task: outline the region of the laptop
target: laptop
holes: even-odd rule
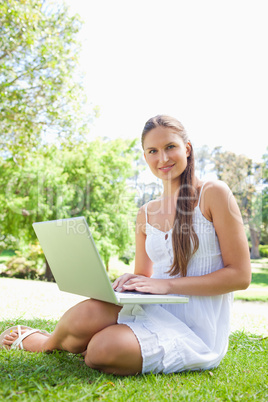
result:
[[[134,292],[117,292],[113,288],[86,221],[85,217],[72,218],[33,223],[33,227],[58,286],[60,290],[103,301],[119,305],[136,303],[141,304],[188,303],[188,297],[177,295],[162,295]]]

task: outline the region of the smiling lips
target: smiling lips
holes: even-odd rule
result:
[[[163,172],[167,172],[170,171],[175,164],[174,162],[174,164],[166,166],[159,168],[159,170]]]

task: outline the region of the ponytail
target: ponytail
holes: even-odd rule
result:
[[[199,246],[199,239],[193,228],[193,221],[194,205],[197,198],[197,192],[194,186],[194,156],[193,149],[191,149],[191,153],[188,159],[187,167],[181,176],[181,183],[176,205],[176,209],[173,227],[172,238],[174,261],[168,273],[172,276],[179,275],[183,277],[187,275],[187,267],[190,259],[197,250]]]
[[[173,226],[172,239],[174,259],[171,267],[168,272],[172,276],[178,275],[183,276],[187,276],[187,267],[191,257],[197,250],[199,246],[199,239],[193,228],[193,221],[194,205],[197,198],[197,192],[195,187],[194,154],[192,147],[191,148],[191,152],[187,159],[187,167],[180,177],[180,187],[176,205],[176,211]],[[158,126],[172,128],[181,137],[185,144],[189,141],[187,134],[182,124],[177,120],[169,116],[163,115],[159,115],[152,118],[147,121],[143,130],[141,139],[143,147],[145,137],[147,133]]]

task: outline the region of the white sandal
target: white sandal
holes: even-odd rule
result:
[[[18,332],[19,337],[14,341],[10,348],[11,349],[24,349],[22,341],[27,337],[34,333],[38,332],[40,333],[44,333],[48,334],[48,332],[46,331],[41,330],[37,329],[33,329],[29,327],[26,326],[16,325],[5,330],[0,336],[0,349],[3,348],[8,349],[7,345],[4,345],[3,342],[4,336],[11,333],[15,330],[19,331]],[[21,330],[27,330],[23,335],[21,332]]]

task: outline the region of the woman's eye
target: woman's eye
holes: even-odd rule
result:
[[[149,154],[153,154],[157,151],[155,150],[151,150],[150,149]]]
[[[167,147],[167,149],[171,149],[175,147],[174,145],[170,145]]]

